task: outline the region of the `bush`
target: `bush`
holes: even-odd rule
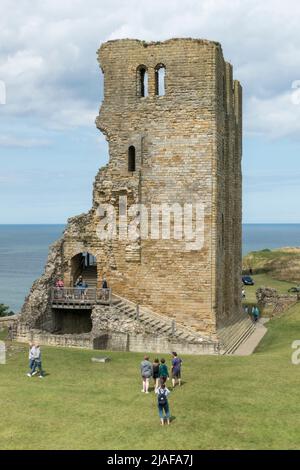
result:
[[[4,305],[5,304],[0,304],[0,317],[4,317],[14,315],[14,312],[10,311],[8,306]]]

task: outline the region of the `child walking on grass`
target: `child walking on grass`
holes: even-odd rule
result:
[[[168,425],[170,424],[170,412],[168,400],[168,396],[170,392],[166,387],[164,383],[163,382],[155,391],[156,395],[157,393],[158,401],[158,408],[161,425],[164,425],[165,420],[166,420]]]
[[[160,382],[161,384],[165,384],[167,379],[169,378],[169,374],[167,365],[165,364],[165,360],[163,357],[160,362],[159,370],[159,374]]]

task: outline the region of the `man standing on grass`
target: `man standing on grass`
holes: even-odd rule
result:
[[[36,348],[34,344],[33,343],[29,343],[29,371],[27,374],[28,377],[32,377],[32,374],[34,370],[35,366],[35,362]]]
[[[32,375],[34,375],[39,372],[39,377],[43,379],[44,375],[42,368],[42,362],[40,346],[37,343],[35,350],[35,360],[34,369],[32,373]]]
[[[173,389],[175,386],[177,382],[180,387],[181,385],[181,371],[182,359],[178,357],[177,353],[173,351],[172,356],[172,381]]]

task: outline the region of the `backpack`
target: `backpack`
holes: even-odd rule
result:
[[[161,391],[159,391],[158,394],[158,404],[162,406],[167,404],[167,399],[165,390]]]

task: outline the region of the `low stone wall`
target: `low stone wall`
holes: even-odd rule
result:
[[[0,317],[0,331],[1,331],[5,328],[6,328],[10,326],[14,327],[14,325],[16,325],[17,320],[18,322],[19,315],[10,315],[12,316]]]
[[[178,351],[182,354],[194,354],[198,355],[207,354],[219,354],[218,343],[209,343],[201,342],[197,343],[181,342],[169,338],[138,334],[135,335],[117,332],[103,332],[101,336],[94,338],[94,349],[106,349],[114,351],[142,352],[163,353],[169,353],[174,350]]]
[[[58,335],[35,329],[30,329],[23,325],[19,325],[15,336],[15,340],[25,343],[36,342],[42,345],[49,345],[59,347],[68,347],[117,351],[140,352],[169,353],[174,350],[178,351],[182,354],[194,354],[198,355],[205,354],[219,354],[218,344],[201,342],[197,343],[193,343],[174,341],[168,338],[138,334],[132,334],[119,332],[103,331],[95,337],[91,334],[71,335],[72,334]]]
[[[53,334],[40,330],[35,329],[31,329],[23,325],[19,325],[16,334],[14,338],[17,341],[25,343],[33,342],[37,342],[41,345],[46,345],[66,347],[74,347],[92,349],[93,347],[90,334],[79,334],[81,335],[71,334],[59,335]]]
[[[272,288],[267,288],[263,287],[256,290],[256,295],[258,307],[270,316],[274,316],[283,313],[286,309],[294,304],[299,300],[299,296],[296,294],[279,294],[276,289]]]
[[[188,342],[184,342],[173,340],[169,338],[154,336],[146,336],[138,334],[134,336],[130,335],[129,338],[129,343],[128,350],[132,352],[142,352],[146,351],[160,353],[169,353],[173,351],[180,351],[180,354],[190,354],[201,355],[208,354],[210,355],[219,354],[218,343],[206,343],[205,341],[196,343]]]

